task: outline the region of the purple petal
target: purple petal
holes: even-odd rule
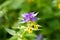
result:
[[[30,17],[34,17],[34,12],[30,12],[29,15]]]
[[[25,14],[22,15],[24,19],[23,22],[28,22],[30,19],[30,21],[34,21],[38,19],[36,18],[34,12],[29,12],[31,13]]]
[[[37,36],[37,40],[42,40],[42,34],[41,34]]]
[[[30,18],[31,21],[34,21],[39,20],[35,17]]]
[[[28,16],[28,13],[24,14],[21,16],[24,17]]]
[[[24,18],[25,19],[21,22],[25,22],[29,21],[29,18],[28,17]]]

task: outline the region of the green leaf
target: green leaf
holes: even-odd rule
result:
[[[9,39],[7,40],[17,40],[17,36],[14,36]]]
[[[8,33],[12,35],[16,35],[16,31],[6,28],[5,29]]]

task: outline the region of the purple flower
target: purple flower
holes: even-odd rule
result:
[[[22,15],[24,19],[23,18],[23,23],[30,21],[34,21],[38,19],[35,17],[37,14],[38,13],[34,14],[34,12],[29,12],[31,13],[27,13]]]
[[[42,34],[38,34],[40,35],[37,35],[37,40],[42,40]]]

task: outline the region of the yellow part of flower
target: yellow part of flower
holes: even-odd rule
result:
[[[30,26],[34,26],[35,27],[33,28],[37,30],[38,29],[38,25],[35,25],[34,21],[33,23],[32,21]]]
[[[58,3],[58,9],[60,9],[60,3]]]
[[[28,29],[28,33],[32,33],[33,32],[32,27],[29,27]]]
[[[34,26],[36,24],[34,22],[30,22],[30,26]]]
[[[34,29],[38,30],[38,26],[36,25],[34,25]]]
[[[28,3],[30,3],[34,2],[34,0],[28,0]]]

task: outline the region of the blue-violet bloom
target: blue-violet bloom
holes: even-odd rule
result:
[[[23,23],[30,21],[34,21],[38,19],[39,18],[34,17],[38,14],[36,13],[35,15],[34,12],[29,12],[31,13],[27,13],[22,15],[24,19],[23,18]]]
[[[37,40],[42,40],[43,36],[42,38],[42,34],[38,34],[40,35],[37,35]]]

